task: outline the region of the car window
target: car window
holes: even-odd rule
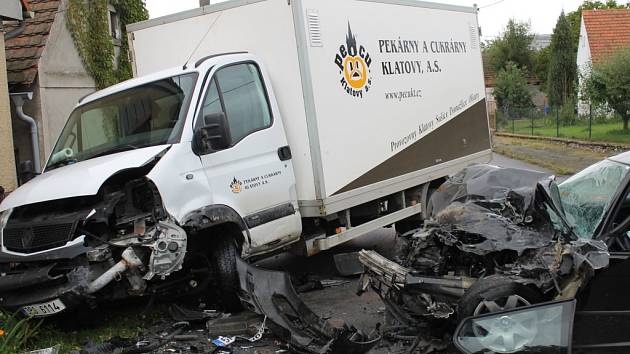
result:
[[[197,73],[174,76],[132,87],[92,101],[76,108],[71,114],[49,158],[46,171],[71,163],[82,161],[127,149],[176,143],[180,140],[187,110],[197,78]]]
[[[85,112],[81,116],[81,140],[82,146],[89,147],[96,147],[101,146],[111,141],[120,135],[120,130],[117,106],[106,106]]]
[[[613,199],[620,187],[621,183],[628,173],[629,167],[625,165],[609,160],[604,160],[587,168],[568,179],[559,186],[562,205],[569,222],[578,236],[584,238],[592,238],[594,233],[601,222]]]
[[[217,73],[217,78],[227,118],[232,139],[232,144],[236,143],[249,134],[258,130],[271,126],[271,116],[264,88],[262,84],[258,70],[256,66],[252,64],[239,64],[220,69]]]

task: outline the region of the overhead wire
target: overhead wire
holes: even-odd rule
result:
[[[506,0],[500,0],[496,1],[490,4],[479,7],[479,9],[482,9],[490,7],[501,3],[505,1]]]

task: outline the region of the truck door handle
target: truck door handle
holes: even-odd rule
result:
[[[280,160],[283,161],[289,160],[293,157],[292,156],[291,150],[289,146],[283,146],[278,149],[278,155]]]

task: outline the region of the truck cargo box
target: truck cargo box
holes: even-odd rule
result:
[[[207,56],[228,52],[248,51],[260,58],[270,76],[292,151],[300,209],[303,216],[327,215],[447,175],[473,162],[488,162],[491,151],[476,8],[462,7],[407,0],[233,0],[128,26],[135,74],[141,75],[176,66],[193,65]]]

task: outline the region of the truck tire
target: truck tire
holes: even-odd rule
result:
[[[532,288],[514,281],[508,278],[500,276],[491,276],[479,280],[469,288],[459,302],[458,307],[458,316],[460,321],[468,317],[506,310],[518,307],[527,306],[544,301],[540,292]]]
[[[216,276],[217,287],[216,292],[219,300],[223,306],[224,310],[228,312],[237,312],[241,310],[242,306],[238,296],[240,289],[240,282],[236,267],[236,259],[238,250],[235,239],[229,236],[217,237],[216,243],[213,245],[211,253],[211,261],[213,265]]]

